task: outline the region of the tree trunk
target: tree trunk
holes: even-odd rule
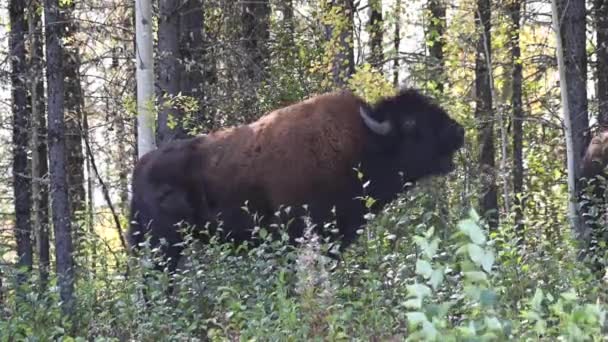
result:
[[[294,17],[293,0],[284,0],[280,2],[280,9],[282,13],[283,17],[283,26],[289,35],[289,36],[293,36],[295,29],[294,21]]]
[[[67,156],[65,145],[64,98],[63,59],[64,54],[61,42],[61,23],[65,21],[61,16],[59,9],[58,0],[45,0],[45,32],[47,69],[48,129],[51,199],[52,217],[55,236],[55,244],[56,266],[60,296],[64,313],[71,314],[73,309],[73,291],[74,287],[73,264],[73,249],[70,222],[70,210],[69,206],[66,170]]]
[[[139,81],[140,63],[138,63],[139,57],[137,56],[138,52],[138,38],[141,34],[137,34],[138,27],[137,3],[133,2],[131,15],[130,26],[135,33],[132,38],[133,62],[133,73],[135,76],[135,81],[133,85],[133,92],[138,97],[140,96],[137,84]],[[139,122],[139,116],[141,115],[141,111],[139,107],[137,107],[137,115],[133,118],[132,133],[136,142],[133,148],[133,160],[136,161],[140,155],[139,148],[140,141],[139,136],[140,125]],[[154,139],[154,133],[150,131],[150,136]],[[144,126],[141,128],[147,127],[152,130],[151,126]],[[155,141],[151,140],[153,145]],[[138,99],[136,103],[140,103]],[[141,32],[142,28],[139,29]]]
[[[269,34],[270,6],[268,2],[259,2],[249,1],[242,4],[242,33],[243,45],[247,58],[251,60],[250,66],[248,69],[248,78],[256,83],[264,79],[269,57],[269,50],[267,45]]]
[[[482,214],[486,216],[489,225],[491,229],[496,229],[498,225],[498,211],[497,190],[495,170],[494,124],[493,119],[491,84],[491,71],[488,66],[491,66],[491,35],[490,31],[491,27],[491,6],[489,0],[478,0],[477,3],[478,8],[475,14],[475,18],[478,26],[479,35],[477,43],[476,64],[476,78],[475,82],[476,86],[476,102],[475,115],[479,123],[478,134],[477,139],[480,146],[480,157],[479,157],[482,192],[480,202],[480,207]]]
[[[119,161],[118,159],[120,189],[121,211],[123,215],[128,215],[129,205],[129,181],[128,177],[137,155],[136,148],[131,148],[130,141],[122,138],[133,134],[137,129],[133,129],[135,121],[132,115],[126,115],[121,110],[114,115],[117,117],[117,128],[116,132],[117,136],[119,155]],[[120,44],[120,48],[125,59],[123,63],[128,66],[123,69],[130,73],[128,78],[120,92],[133,89],[136,94],[135,83],[136,66],[132,61],[132,55],[135,51],[133,41],[125,39]],[[134,8],[130,6],[125,6],[124,10],[121,14],[119,24],[130,30],[134,30]],[[95,182],[94,173],[87,172],[90,179],[88,186],[94,187]],[[88,128],[85,128],[84,136],[86,148],[86,142],[92,140],[88,134]],[[86,166],[87,169],[91,169],[91,159],[87,153]],[[87,195],[90,196],[89,206],[93,211],[93,200],[92,195]],[[88,120],[85,115],[83,118],[83,124]],[[114,106],[113,110],[117,111]]]
[[[430,17],[426,39],[428,44],[430,44],[429,52],[430,58],[430,79],[436,86],[437,91],[441,94],[444,88],[444,54],[443,50],[445,45],[444,39],[444,35],[446,24],[446,9],[443,0],[429,0],[428,6],[430,13]]]
[[[159,81],[161,109],[158,119],[157,141],[159,146],[173,139],[186,138],[191,128],[203,122],[205,58],[203,34],[203,28],[204,16],[202,0],[187,0],[179,2],[167,0],[161,0],[160,4],[159,41],[158,45],[159,55]],[[189,96],[197,105],[197,109],[186,112],[183,107],[172,99],[180,93],[185,96]]]
[[[243,56],[246,64],[241,83],[244,98],[243,107],[248,111],[250,116],[256,114],[259,110],[257,102],[257,90],[262,82],[266,77],[269,59],[269,51],[268,46],[270,18],[270,4],[266,2],[247,1],[242,3],[241,14],[241,36]]]
[[[370,10],[371,11],[370,16],[369,29],[371,54],[370,57],[370,63],[374,66],[382,70],[382,63],[384,58],[383,53],[383,29],[382,0],[369,0]]]
[[[428,5],[428,14],[427,18],[428,25],[425,29],[425,35],[426,43],[429,47],[429,55],[426,64],[429,71],[425,80],[426,84],[433,85],[432,91],[439,96],[443,96],[444,86],[444,38],[446,15],[445,5],[442,0],[429,0]],[[439,178],[434,180],[436,186],[430,190],[434,199],[434,208],[444,220],[438,223],[438,227],[443,233],[447,232],[449,228],[445,224],[450,213],[447,201],[449,197],[447,193],[447,178]]]
[[[395,57],[393,67],[393,85],[395,88],[398,87],[399,81],[399,64],[400,66],[399,60],[400,56],[399,54],[400,44],[401,38],[400,38],[401,4],[401,0],[395,0],[395,25],[394,30],[393,43],[395,51]]]
[[[138,114],[137,121],[137,148],[138,158],[155,148],[155,144],[153,128],[154,120],[153,108],[154,102],[154,66],[152,48],[152,27],[151,0],[136,0],[135,4],[136,24],[136,44],[137,86],[137,110]]]
[[[180,89],[185,96],[190,96],[196,103],[198,108],[185,113],[190,124],[185,123],[185,131],[184,136],[189,135],[192,128],[203,123],[205,103],[204,99],[205,81],[205,71],[207,67],[205,48],[205,38],[203,33],[204,15],[203,0],[186,0],[180,13],[179,32],[180,56],[182,62],[180,70]],[[270,11],[269,5],[266,5],[267,11],[264,18],[266,25],[268,25]],[[268,37],[268,26],[266,27],[263,45],[266,46]],[[269,59],[267,50],[262,57],[265,62]],[[257,7],[264,7],[260,5]]]
[[[586,133],[588,128],[587,100],[586,85],[587,59],[585,48],[585,28],[586,22],[585,3],[579,1],[575,2],[566,0],[552,0],[554,29],[556,33],[557,51],[563,114],[567,151],[569,202],[569,214],[574,235],[586,245],[591,232],[585,224],[577,207],[576,200],[581,189],[578,180],[580,176],[580,167],[584,150],[587,145]],[[568,8],[564,12],[564,7],[567,3]]]
[[[27,103],[26,68],[26,51],[25,46],[27,30],[25,12],[25,3],[20,0],[11,0],[9,4],[10,26],[9,40],[11,69],[13,128],[13,182],[15,217],[15,236],[17,244],[18,267],[25,267],[28,272],[32,269],[33,261],[33,255],[31,239],[31,222],[30,218],[31,202],[30,196],[31,192],[31,183],[28,168],[28,152],[29,138],[28,134],[31,118]]]
[[[179,21],[180,17],[178,11],[182,1],[166,0],[160,0],[159,7],[158,38],[158,74],[159,102],[158,125],[156,137],[158,146],[162,146],[167,142],[185,135],[183,128],[183,113],[175,103],[174,98],[180,91],[180,79],[179,66],[180,60]]]
[[[599,123],[603,130],[608,130],[608,0],[595,0],[595,18],[597,37],[596,35],[597,43],[597,93],[599,114],[598,119]]]
[[[332,82],[334,86],[341,88],[345,86],[349,78],[354,72],[353,28],[354,10],[354,5],[353,0],[330,0],[326,5],[326,11],[330,11],[337,8],[338,18],[330,16],[329,21],[325,26],[325,30],[329,51],[331,56]]]
[[[522,88],[523,80],[521,56],[520,41],[520,30],[521,4],[520,0],[512,0],[508,9],[511,20],[511,36],[509,40],[511,53],[512,96],[511,100],[512,104],[513,126],[513,191],[516,229],[520,243],[525,239],[523,220],[524,216],[523,203],[519,200],[523,192],[523,122],[524,116],[522,100]]]
[[[84,157],[82,147],[82,134],[81,130],[83,93],[80,78],[80,53],[75,36],[79,29],[72,15],[75,5],[73,1],[65,11],[67,20],[66,24],[64,52],[65,98],[65,108],[66,112],[65,121],[67,161],[68,165],[67,172],[68,192],[76,251],[80,251],[82,247],[81,241],[84,237],[83,224],[85,217],[85,200]]]
[[[88,232],[91,236],[95,236],[94,214],[94,198],[93,194],[94,184],[94,172],[91,165],[92,163],[92,158],[90,153],[86,153],[86,158],[85,165],[88,177],[86,181],[87,185],[87,206],[86,227]],[[92,146],[91,137],[89,133],[88,116],[84,114],[83,119],[83,139],[88,146]],[[92,248],[91,253],[91,259],[90,268],[95,275],[97,262],[97,252],[96,248]],[[128,201],[126,198],[122,198],[123,193],[127,194],[121,190],[121,198],[123,211],[123,215],[127,216],[126,207]],[[123,165],[128,158],[128,156],[124,155],[119,160],[121,175],[123,170]],[[118,122],[119,127],[124,126],[122,122]],[[121,179],[121,187],[122,185],[122,177]],[[126,182],[126,176],[125,178],[125,184]]]
[[[119,172],[118,176],[119,178],[119,187],[120,211],[122,215],[128,215],[128,202],[129,186],[128,177],[130,166],[132,162],[127,148],[127,144],[123,138],[127,133],[125,118],[121,117],[118,113],[113,114],[117,119],[116,123],[117,147],[117,161]],[[93,182],[93,174],[87,172],[90,176],[89,182]],[[86,165],[87,169],[91,169],[89,165]],[[93,187],[89,183],[87,187]],[[92,198],[88,201],[92,204]],[[94,207],[90,207],[91,212]],[[91,163],[90,162],[87,158],[87,163]],[[87,120],[85,115],[84,120]],[[84,134],[87,134],[86,130]]]
[[[50,267],[49,218],[49,198],[48,183],[44,180],[48,179],[48,159],[46,118],[44,78],[44,69],[42,35],[42,25],[40,12],[36,10],[41,3],[37,0],[31,0],[29,6],[30,60],[31,84],[30,88],[32,105],[32,137],[31,141],[32,151],[32,165],[33,221],[36,232],[36,237],[41,290],[45,290],[47,286]]]

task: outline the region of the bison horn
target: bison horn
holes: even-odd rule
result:
[[[369,116],[364,108],[360,106],[360,114],[367,127],[375,133],[379,135],[387,135],[391,131],[392,127],[390,121],[387,120],[382,122],[379,122]]]

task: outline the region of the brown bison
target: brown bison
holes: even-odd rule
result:
[[[306,212],[319,228],[323,222],[335,219],[341,248],[348,246],[356,237],[356,232],[365,222],[366,209],[360,198],[364,190],[356,170],[362,172],[368,185],[364,192],[376,200],[373,210],[377,211],[402,191],[404,182],[413,182],[427,176],[446,174],[454,169],[453,156],[464,144],[464,129],[429,98],[413,90],[406,89],[391,97],[384,98],[372,106],[349,91],[340,91],[324,94],[271,112],[250,124],[226,129],[189,139],[172,142],[143,156],[136,165],[133,175],[133,193],[131,205],[131,226],[127,238],[134,248],[149,235],[152,247],[158,247],[162,238],[168,243],[161,249],[170,259],[169,268],[174,271],[182,250],[182,236],[176,225],[180,220],[200,228],[210,221],[215,228],[220,220],[222,225],[221,237],[236,242],[252,239],[253,213],[260,217],[262,226],[270,226],[279,217],[274,214],[281,207],[290,206],[289,218],[295,219],[287,230],[292,241],[303,234],[302,206],[306,204]],[[243,209],[246,202],[249,213]]]
[[[594,137],[592,139],[585,152],[581,166],[581,176],[587,178],[593,177],[600,173],[605,167],[608,162],[608,131],[601,131]]]
[[[589,229],[584,236],[588,244],[582,254],[587,260],[589,266],[593,273],[599,277],[608,277],[608,271],[606,260],[602,255],[606,252],[606,248],[602,246],[608,239],[608,208],[606,204],[608,201],[608,185],[605,180],[608,178],[608,173],[605,168],[608,163],[608,130],[603,126],[600,131],[593,137],[587,147],[580,166],[579,192],[576,196],[580,206],[580,213],[583,218],[586,225]]]

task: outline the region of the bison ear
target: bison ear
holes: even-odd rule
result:
[[[386,120],[381,122],[377,121],[371,117],[368,113],[366,109],[361,106],[360,109],[360,115],[368,128],[375,133],[379,135],[386,135],[390,133],[392,129],[392,126],[390,120]]]

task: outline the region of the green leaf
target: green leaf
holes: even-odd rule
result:
[[[420,298],[423,298],[432,294],[432,293],[431,289],[427,286],[423,284],[415,284],[411,285],[408,285],[406,288],[408,294],[413,295]]]
[[[374,198],[368,197],[365,204],[366,208],[371,208],[376,202],[376,200]]]
[[[494,254],[490,251],[486,251],[484,254],[481,265],[486,272],[490,273],[495,260]]]
[[[497,297],[496,293],[490,290],[486,289],[485,289],[480,292],[479,299],[481,305],[486,307],[490,307],[497,303]]]
[[[416,263],[416,274],[422,275],[425,279],[427,279],[431,276],[433,272],[432,265],[427,261],[423,259],[419,259]]]
[[[432,258],[436,253],[438,249],[439,240],[437,239],[433,239],[430,243],[423,237],[419,236],[415,236],[414,238],[414,242],[419,246],[423,253],[427,258]]]
[[[495,317],[486,317],[485,319],[485,323],[486,327],[490,330],[496,330],[500,331],[502,329],[502,325],[499,320]]]
[[[427,253],[425,253],[428,258],[431,258],[435,256],[437,252],[439,243],[439,240],[436,238],[432,240],[425,252]]]
[[[543,293],[542,289],[538,288],[537,288],[531,302],[531,305],[534,310],[538,312],[541,312],[542,310],[541,306],[543,298]]]
[[[480,220],[480,216],[477,213],[472,207],[469,211],[469,216],[472,220],[476,222]]]
[[[487,280],[487,276],[486,273],[479,271],[471,271],[467,272],[462,273],[465,277],[466,278],[472,281],[479,282],[485,281]]]
[[[434,233],[434,228],[432,225],[432,227],[428,229],[425,233],[425,238],[430,239],[433,237]]]
[[[470,259],[476,264],[480,266],[484,258],[485,254],[485,253],[483,249],[477,245],[472,243],[468,243],[470,244],[467,244],[467,249]]]
[[[262,228],[259,231],[259,236],[263,239],[265,239],[268,235],[268,233],[266,229]]]
[[[460,231],[461,231],[465,234],[470,238],[472,242],[478,245],[483,245],[486,241],[485,234],[477,224],[476,222],[470,219],[466,219],[459,222],[458,226]]]
[[[414,298],[406,300],[403,304],[406,308],[411,308],[418,309],[422,307],[422,298],[416,297],[418,298]]]
[[[525,319],[533,321],[537,321],[542,319],[540,315],[537,312],[533,311],[524,311],[521,313],[521,317]]]
[[[467,249],[471,260],[476,264],[481,266],[487,273],[491,272],[491,269],[495,260],[492,251],[486,251],[478,245],[471,243],[467,244]]]
[[[441,283],[442,283],[444,275],[443,268],[439,269],[433,270],[429,281],[434,290],[436,290]]]
[[[426,340],[436,340],[437,338],[438,332],[437,330],[431,322],[425,321],[423,324],[422,332],[423,332],[426,338]]]
[[[415,325],[419,324],[428,320],[426,316],[423,312],[419,312],[418,311],[414,312],[409,312],[406,314],[407,318],[410,323],[410,324]]]
[[[578,297],[575,291],[571,289],[571,290],[568,291],[561,294],[561,297],[569,301],[575,301],[579,298]]]

